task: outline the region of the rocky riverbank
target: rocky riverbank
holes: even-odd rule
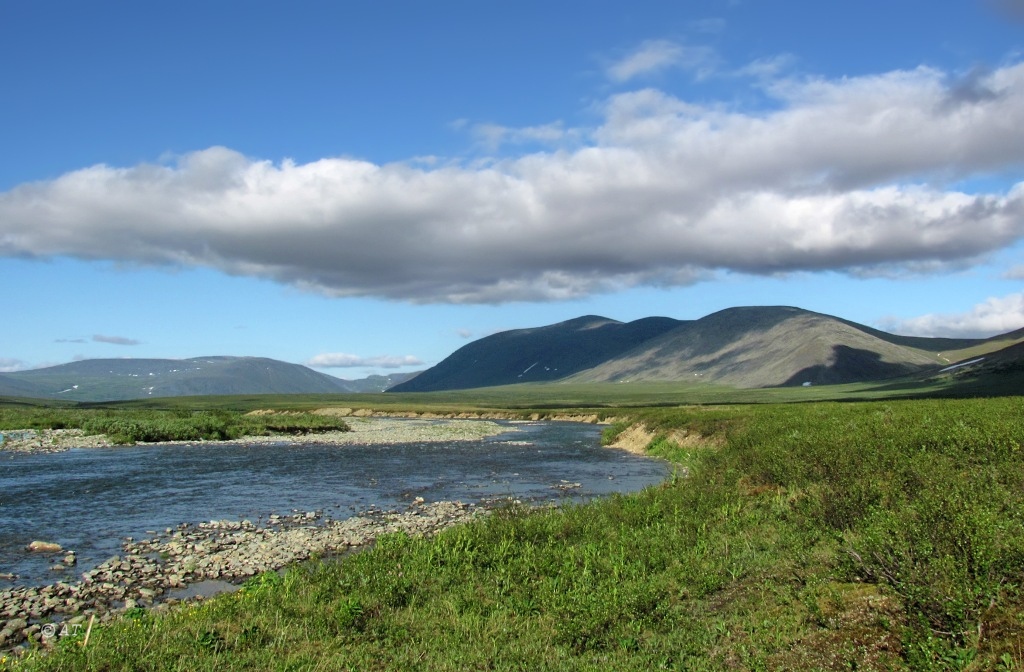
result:
[[[24,429],[22,430],[5,430],[0,433],[0,450],[13,452],[30,453],[45,453],[65,451],[72,447],[81,447],[85,448],[106,447],[113,445],[105,435],[86,435],[81,429]]]
[[[427,535],[485,514],[489,507],[455,502],[426,503],[420,497],[405,511],[370,510],[343,520],[326,519],[316,510],[252,520],[222,520],[151,531],[142,539],[125,539],[120,554],[82,572],[77,580],[62,580],[43,586],[2,586],[6,579],[16,578],[0,574],[0,651],[23,648],[37,642],[45,645],[65,633],[72,633],[91,618],[103,623],[125,610],[140,607],[163,610],[184,599],[200,599],[213,585],[223,590],[261,572],[276,570],[314,555],[336,555],[368,545],[380,535],[401,530],[413,535]],[[227,442],[192,442],[213,448],[226,443],[321,444],[379,444],[472,441],[515,430],[514,426],[482,419],[477,415],[456,417],[427,414],[414,416],[331,409],[320,412],[345,415],[351,431],[301,436],[250,437]],[[22,452],[53,452],[71,448],[112,446],[103,436],[84,436],[81,430],[6,430],[2,450]],[[74,549],[52,550],[54,569],[68,574],[78,564]],[[552,487],[562,490],[579,488],[580,484],[564,481]],[[592,417],[558,417],[562,420],[597,422]]]
[[[8,650],[70,631],[93,615],[102,623],[125,609],[140,607],[165,608],[179,600],[174,592],[198,586],[201,597],[203,585],[212,581],[236,583],[265,571],[276,570],[314,555],[337,554],[372,543],[379,535],[399,531],[424,536],[484,514],[486,507],[456,502],[425,503],[420,499],[403,512],[371,510],[345,520],[330,520],[313,511],[286,516],[272,515],[265,521],[214,521],[151,532],[147,539],[127,539],[122,546],[124,552],[84,572],[77,581],[60,581],[44,586],[21,586],[0,590],[0,650]],[[249,437],[230,441],[198,442],[211,447],[233,443],[252,443],[372,445],[376,444],[472,441],[513,430],[496,422],[455,418],[438,419],[353,416],[350,422],[351,431],[294,437],[288,436]],[[3,450],[36,453],[112,446],[104,436],[85,436],[80,429],[4,431]],[[76,564],[74,549],[53,551],[55,568],[65,571]]]
[[[511,430],[508,426],[482,419],[391,416],[352,415],[348,423],[352,431],[332,431],[301,436],[285,435],[246,437],[226,441],[164,442],[168,445],[181,444],[212,446],[234,444],[277,443],[292,445],[311,444],[358,445],[460,441],[474,441]],[[85,435],[81,429],[42,429],[38,430],[4,430],[0,450],[15,452],[34,453],[60,452],[72,448],[110,447],[114,445],[105,435]],[[152,443],[144,445],[163,445]]]
[[[149,532],[145,540],[125,539],[122,553],[81,574],[80,581],[61,581],[41,587],[18,587],[0,591],[0,650],[16,650],[37,642],[47,646],[55,637],[76,632],[91,616],[103,623],[127,609],[142,607],[164,610],[183,599],[175,596],[177,589],[202,588],[207,582],[236,583],[260,573],[279,569],[312,556],[336,555],[371,544],[379,535],[402,531],[414,536],[429,535],[450,526],[463,523],[485,514],[488,507],[449,501],[426,503],[419,499],[404,512],[371,510],[357,516],[341,520],[324,519],[318,512],[302,512],[287,516],[272,515],[265,521],[214,521]],[[65,563],[73,563],[73,552],[60,550]]]

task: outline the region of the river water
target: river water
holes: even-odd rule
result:
[[[183,523],[225,519],[263,521],[271,514],[317,511],[337,520],[371,508],[404,509],[418,496],[427,501],[452,500],[474,503],[508,497],[524,501],[581,500],[619,492],[633,492],[666,479],[669,467],[662,461],[600,447],[600,427],[578,423],[506,423],[508,432],[481,440],[381,445],[296,445],[267,443],[216,445],[171,445],[74,449],[52,454],[0,453],[0,573],[14,573],[18,578],[12,583],[34,585],[78,578],[78,574],[121,552],[123,537],[138,537]],[[50,570],[60,557],[29,554],[24,547],[34,539],[57,543],[78,553],[79,565],[67,573]],[[13,582],[0,579],[0,588]]]

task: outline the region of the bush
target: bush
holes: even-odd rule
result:
[[[309,413],[279,414],[256,416],[226,411],[197,411],[193,412],[171,411],[84,411],[76,423],[87,434],[105,434],[112,442],[122,444],[177,441],[220,440],[240,438],[244,436],[262,436],[278,434],[299,435],[328,431],[348,431],[350,427],[339,419]]]

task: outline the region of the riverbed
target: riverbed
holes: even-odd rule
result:
[[[352,419],[353,432],[309,441],[266,439],[237,442],[77,448],[55,453],[0,452],[0,575],[0,587],[78,580],[80,576],[121,551],[126,538],[140,539],[166,529],[206,521],[249,521],[257,526],[273,517],[314,514],[316,520],[342,520],[365,511],[403,511],[414,505],[454,500],[476,506],[504,498],[532,503],[582,500],[615,492],[631,492],[664,480],[668,468],[663,462],[601,447],[599,426],[568,422],[446,421],[389,419]],[[35,540],[49,541],[75,553],[75,565],[65,565],[59,557],[25,552],[26,545]]]

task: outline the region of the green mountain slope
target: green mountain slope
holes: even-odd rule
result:
[[[559,381],[572,383],[676,381],[705,382],[744,388],[879,381],[939,369],[963,358],[958,355],[991,352],[1022,340],[1023,333],[1005,335],[991,339],[935,339],[895,335],[832,316],[786,306],[730,308],[696,320],[681,321],[668,318],[648,318],[627,324],[592,315],[545,327],[502,332],[468,344],[409,383],[393,387],[392,391],[428,391],[474,388],[518,383]]]
[[[899,345],[899,337],[884,340],[876,334],[885,333],[830,316],[790,307],[744,307],[724,310],[684,325],[631,351],[571,378],[572,382],[701,380],[745,388],[811,384],[832,384],[886,379],[937,366],[943,361],[929,349]],[[961,347],[969,342],[956,341]]]
[[[559,380],[578,372],[598,365],[678,326],[682,322],[668,318],[655,317],[624,323],[597,316],[586,316],[539,328],[513,330],[491,335],[463,346],[443,361],[407,382],[390,388],[393,392],[414,392],[485,387],[526,382],[539,382]]]
[[[306,367],[265,358],[216,356],[178,360],[156,359],[103,359],[87,360],[40,369],[4,374],[0,382],[0,395],[60,398],[77,401],[106,401],[155,397],[205,395],[252,394],[342,393],[355,391],[346,381],[314,371]]]
[[[981,390],[990,384],[1004,391],[1013,388],[1023,369],[1024,329],[987,339],[935,339],[894,335],[840,318],[792,307],[732,307],[693,321],[654,316],[627,323],[592,315],[542,327],[501,332],[469,343],[427,371],[348,381],[298,365],[257,357],[202,357],[183,360],[151,359],[107,359],[87,360],[41,369],[0,374],[0,396],[81,401],[107,401],[176,396],[270,394],[330,394],[391,391],[424,392],[551,382],[578,383],[665,382],[709,383],[736,388],[752,388],[889,381],[902,386],[940,378]],[[971,364],[942,371],[962,361]]]
[[[46,397],[45,388],[35,384],[14,378],[11,374],[0,374],[0,397]]]

